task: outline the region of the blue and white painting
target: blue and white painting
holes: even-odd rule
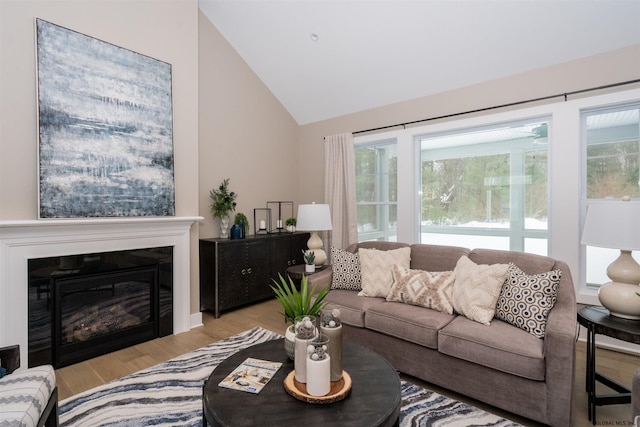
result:
[[[171,76],[171,65],[166,63],[67,29],[36,18],[39,116],[39,218],[175,216]]]

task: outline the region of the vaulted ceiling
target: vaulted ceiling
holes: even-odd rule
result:
[[[300,125],[505,77],[633,45],[640,44],[640,0],[329,0],[199,0],[200,9],[279,100]]]

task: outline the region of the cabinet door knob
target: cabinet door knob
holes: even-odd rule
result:
[[[247,270],[246,269],[242,269],[241,272],[242,275],[246,275],[247,274]]]
[[[252,271],[251,268],[248,268],[247,270],[247,274],[251,274]]]

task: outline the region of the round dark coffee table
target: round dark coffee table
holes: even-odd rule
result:
[[[387,361],[374,352],[360,345],[344,341],[343,346],[343,367],[350,375],[353,383],[350,395],[341,401],[328,404],[311,404],[296,399],[285,392],[284,379],[295,367],[285,354],[283,340],[279,339],[255,345],[239,352],[231,356],[216,367],[203,386],[203,425],[221,426],[288,425],[323,426],[331,425],[340,426],[398,426],[401,404],[400,380],[396,371]],[[282,366],[268,384],[257,394],[223,388],[217,385],[232,371],[248,357],[283,362]]]

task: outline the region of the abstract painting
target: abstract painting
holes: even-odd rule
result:
[[[173,147],[171,65],[149,57],[53,24],[36,18],[37,55],[39,187],[39,218],[175,216],[174,160]]]

